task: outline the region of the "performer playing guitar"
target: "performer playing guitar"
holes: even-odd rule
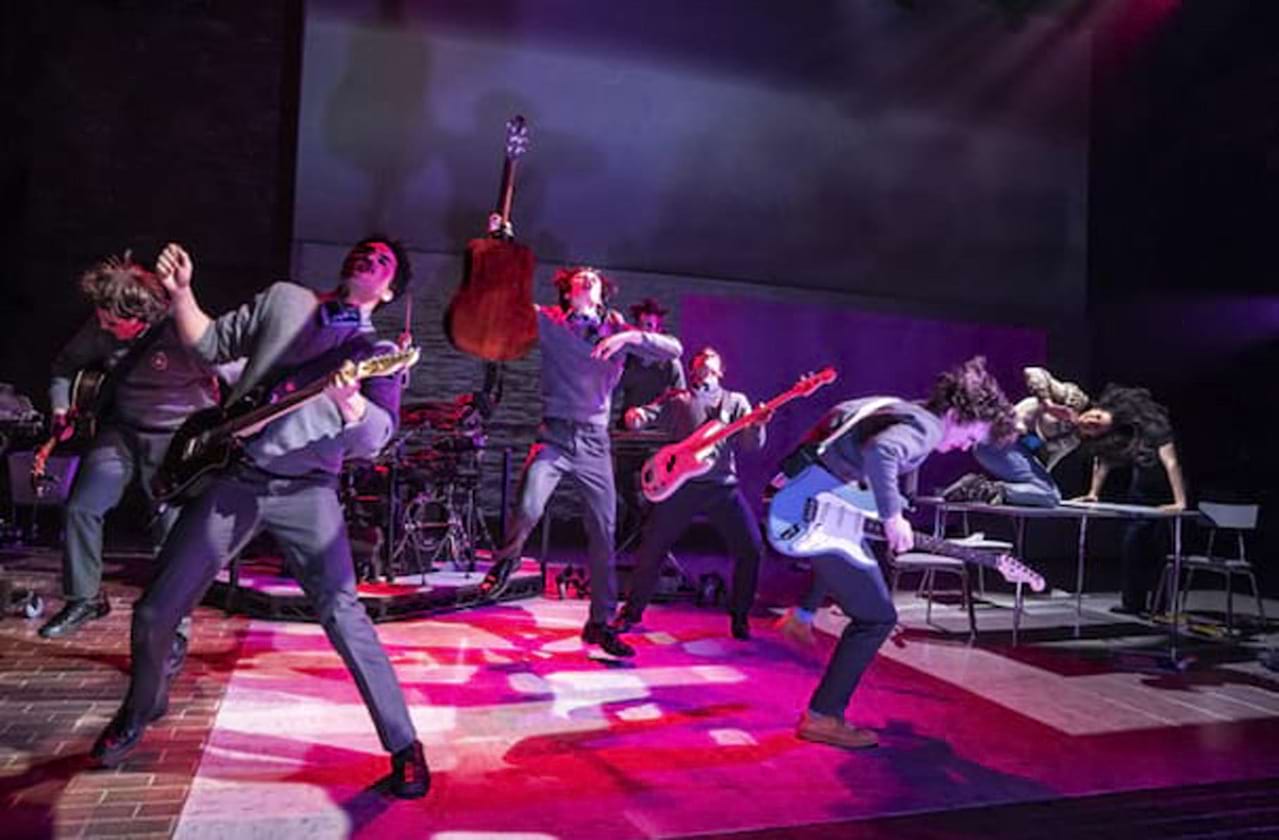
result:
[[[71,435],[71,425],[91,438],[66,504],[66,542],[63,561],[64,607],[39,629],[43,638],[69,636],[87,621],[106,615],[111,607],[101,591],[104,514],[117,506],[135,476],[148,496],[150,475],[157,468],[175,428],[192,412],[216,404],[217,390],[213,369],[182,347],[171,321],[164,319],[169,300],[155,275],[126,255],[100,261],[80,278],[80,289],[96,309],[93,318],[86,322],[54,360],[50,392],[53,434],[33,463],[33,479],[41,486],[45,462],[55,443]],[[158,547],[175,520],[177,511],[157,507],[151,536]],[[173,650],[173,662],[179,661],[186,640],[179,635]],[[103,379],[96,371],[107,371],[106,394],[97,400]]]
[[[850,618],[823,677],[799,723],[797,737],[849,748],[872,747],[878,742],[874,732],[844,723],[844,712],[865,669],[896,623],[896,611],[881,572],[866,546],[854,537],[865,520],[855,506],[854,487],[866,489],[891,551],[902,553],[911,550],[916,539],[904,515],[898,479],[918,469],[930,453],[969,448],[987,439],[1005,440],[1013,430],[1012,408],[979,357],[939,377],[930,398],[922,404],[893,399],[854,400],[836,405],[783,463],[768,510],[770,540],[780,552],[809,556],[819,584],[832,593],[843,612]],[[856,523],[849,511],[859,512]]]
[[[716,418],[709,420],[679,442],[662,448],[645,463],[641,473],[641,487],[646,498],[653,502],[659,502],[671,497],[687,480],[706,474],[716,464],[717,445],[740,431],[772,415],[778,407],[799,396],[808,396],[837,377],[834,368],[828,367],[816,373],[802,377],[794,386],[753,411],[747,412],[726,422]],[[712,361],[719,362],[718,352],[707,347]]]
[[[658,422],[686,441],[661,449],[654,459],[686,465],[670,492],[662,494],[645,521],[640,545],[636,552],[630,595],[613,623],[620,633],[639,623],[656,587],[662,562],[668,551],[698,513],[705,514],[718,531],[734,559],[733,587],[729,605],[731,634],[742,641],[750,638],[748,614],[754,599],[763,546],[756,517],[738,486],[735,455],[729,438],[741,431],[739,440],[744,450],[757,451],[765,444],[765,428],[779,399],[752,410],[747,396],[721,387],[724,368],[720,353],[708,346],[694,356],[690,366],[690,388],[671,392],[648,405],[630,409],[623,416],[628,428],[635,429]],[[823,373],[824,382],[834,378],[832,370]]]

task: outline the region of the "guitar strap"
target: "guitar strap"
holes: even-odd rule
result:
[[[854,413],[819,442],[816,447],[815,454],[819,459],[833,443],[865,419],[885,408],[902,401],[897,397],[873,397],[857,409]]]
[[[157,340],[168,322],[167,317],[151,325],[147,332],[134,342],[120,359],[106,374],[97,402],[95,414],[104,418],[111,408],[117,383],[131,371],[146,352]]]
[[[900,398],[880,396],[869,399],[817,444],[806,444],[797,449],[783,461],[780,472],[776,474],[770,482],[766,497],[769,491],[774,492],[784,486],[788,479],[797,475],[805,468],[813,464],[820,464],[829,471],[821,460],[822,455],[833,443],[860,423],[882,410],[902,402]]]

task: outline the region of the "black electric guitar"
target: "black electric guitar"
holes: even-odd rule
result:
[[[58,444],[73,437],[92,438],[96,433],[97,420],[105,389],[106,374],[100,370],[84,369],[76,373],[72,381],[70,392],[70,404],[67,414],[67,421],[71,428],[71,434],[67,435],[60,430],[56,431],[34,452],[29,477],[33,491],[37,497],[44,497],[56,487],[61,478],[47,473],[47,462]]]
[[[271,422],[322,396],[331,378],[331,373],[264,405],[260,399],[246,398],[227,408],[215,407],[197,412],[187,419],[174,435],[161,465],[152,479],[151,487],[155,499],[162,502],[191,497],[198,494],[212,474],[229,466],[240,450],[242,441],[260,431]],[[392,375],[413,366],[421,356],[419,348],[411,347],[405,350],[375,356],[359,361],[348,360],[339,369],[353,380]]]

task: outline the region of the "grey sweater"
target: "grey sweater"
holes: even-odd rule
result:
[[[904,506],[899,484],[900,478],[915,471],[940,442],[942,435],[942,420],[921,405],[901,400],[870,415],[842,434],[829,445],[819,462],[842,480],[850,483],[865,481],[873,492],[880,517],[886,519],[901,513]],[[826,439],[872,397],[843,402],[833,407],[809,433],[803,445],[812,446]]]
[[[325,303],[328,312],[341,310],[344,317],[326,319],[321,316],[321,298],[312,290],[287,282],[274,283],[248,303],[216,319],[196,344],[195,352],[211,364],[247,356],[244,372],[229,398],[233,402],[262,385],[279,394],[329,375],[347,359],[358,359],[395,349],[393,343],[378,343],[371,323],[358,317],[358,312],[334,302]],[[362,420],[346,425],[336,405],[324,395],[309,402],[301,408],[274,421],[246,442],[245,453],[252,464],[272,474],[291,477],[338,475],[345,457],[371,458],[383,448],[395,431],[399,410],[401,376],[366,378],[360,385],[369,404]]]
[[[653,361],[678,359],[683,350],[679,340],[667,335],[638,331],[643,339],[607,361],[591,358],[592,349],[599,340],[622,331],[633,330],[617,311],[610,310],[598,324],[571,318],[562,307],[537,305],[539,344],[542,355],[541,372],[541,390],[544,416],[602,427],[607,426],[611,409],[611,394],[619,382],[626,358],[631,354]]]
[[[52,411],[66,411],[70,406],[70,388],[75,372],[87,368],[98,368],[112,372],[138,342],[147,342],[145,348],[130,364],[128,370],[111,377],[107,386],[110,396],[104,420],[144,432],[173,432],[192,412],[216,405],[217,385],[214,373],[208,365],[180,343],[173,321],[166,319],[150,327],[156,334],[146,333],[130,342],[121,342],[101,327],[95,317],[86,322],[54,359],[49,394]]]
[[[646,360],[640,356],[628,355],[617,391],[618,400],[622,414],[628,409],[646,406],[669,392],[683,389],[687,386],[684,371],[679,359],[656,362]],[[624,416],[619,415],[619,426]]]
[[[697,388],[669,392],[648,405],[636,408],[643,427],[657,423],[677,440],[683,440],[707,421],[712,419],[727,424],[750,412],[752,407],[749,400],[744,394],[717,387],[713,389]],[[713,465],[708,472],[693,479],[694,481],[727,484],[738,483],[734,449],[739,446],[745,451],[757,451],[762,448],[766,440],[765,426],[752,424],[747,426],[731,438],[716,445]]]

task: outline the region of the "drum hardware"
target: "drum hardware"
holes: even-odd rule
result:
[[[478,499],[486,438],[477,414],[467,411],[464,401],[458,410],[453,403],[419,404],[402,412],[405,426],[375,462],[351,462],[344,471],[340,489],[359,580],[394,582],[399,575],[420,574],[425,586],[425,575],[446,562],[468,574],[475,570],[477,548],[495,546]]]

